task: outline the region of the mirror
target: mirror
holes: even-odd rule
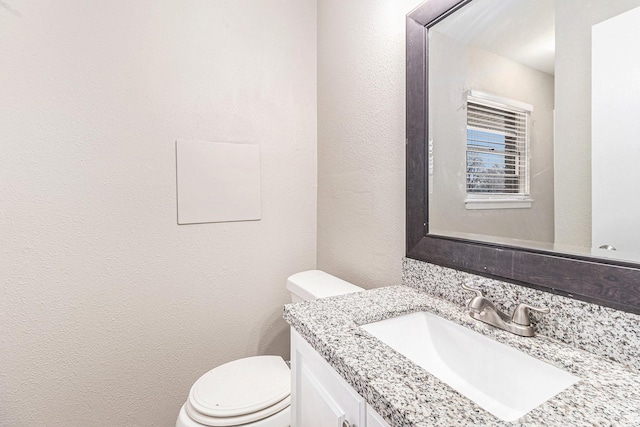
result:
[[[632,70],[640,70],[640,56],[630,53],[619,40],[640,40],[640,0],[609,1],[583,0],[475,0],[431,27],[429,33],[429,215],[430,233],[574,254],[640,261],[640,201],[629,192],[627,183],[640,182],[640,174],[632,162],[640,157],[640,144],[636,143],[639,78]],[[522,124],[515,128],[511,111],[523,112]]]
[[[619,144],[621,139],[632,140],[640,121],[624,119],[638,110],[640,60],[631,42],[640,38],[640,0],[601,1],[597,0],[429,0],[407,16],[407,253],[408,257],[545,290],[633,312],[640,312],[640,227],[637,220],[640,213],[627,206],[610,208],[619,202],[638,204],[630,187],[640,176],[627,175],[639,169],[632,164],[640,153],[632,144]],[[618,241],[615,231],[627,236],[639,232],[628,247]],[[627,227],[621,227],[622,220],[630,222]]]

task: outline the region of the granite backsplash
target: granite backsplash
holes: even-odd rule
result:
[[[499,308],[510,314],[518,303],[525,303],[536,306],[550,308],[552,313],[544,315],[532,313],[531,317],[538,333],[627,366],[640,372],[640,315],[625,312],[561,296],[436,265],[416,260],[405,258],[403,262],[403,271],[402,284],[427,293],[435,297],[463,306],[474,296],[460,287],[463,283],[479,289]]]

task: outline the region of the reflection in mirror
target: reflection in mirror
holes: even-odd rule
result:
[[[640,39],[640,0],[474,0],[429,29],[429,202],[429,233],[558,252],[640,261],[640,202],[632,188],[639,180],[640,145],[634,140],[639,131],[640,57],[628,42]]]

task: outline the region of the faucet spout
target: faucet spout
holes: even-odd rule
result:
[[[524,308],[531,309],[544,313],[548,313],[549,309],[537,308],[522,304],[514,311],[513,318],[499,310],[489,299],[484,296],[480,290],[469,287],[463,284],[463,289],[475,292],[477,295],[470,300],[467,307],[470,317],[509,332],[513,333],[517,335],[530,337],[535,335],[534,330],[528,319],[528,312]],[[526,314],[526,320],[522,319]],[[522,312],[526,313],[523,316]]]
[[[510,322],[510,318],[496,307],[490,300],[483,296],[475,296],[469,303],[468,308],[470,316],[473,318],[500,328],[502,329],[506,329],[506,325]]]

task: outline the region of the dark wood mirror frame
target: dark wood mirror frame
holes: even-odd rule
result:
[[[406,253],[407,257],[565,296],[634,313],[640,314],[640,265],[628,262],[608,260],[485,243],[481,242],[429,234],[428,209],[428,176],[426,172],[428,121],[428,52],[427,35],[430,27],[473,0],[429,0],[407,15],[406,42],[406,133],[407,137],[406,160]]]

